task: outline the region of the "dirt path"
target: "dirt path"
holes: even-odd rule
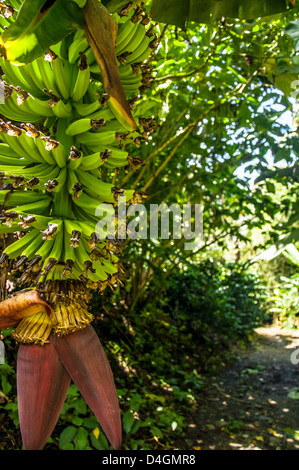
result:
[[[251,351],[240,354],[236,363],[223,371],[216,377],[211,379],[204,389],[202,394],[198,401],[197,409],[192,410],[192,422],[189,426],[188,437],[190,448],[209,450],[299,450],[299,364],[292,364],[290,355],[299,347],[299,330],[286,330],[274,327],[256,329],[257,338]]]

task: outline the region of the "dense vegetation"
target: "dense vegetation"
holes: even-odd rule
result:
[[[196,403],[202,386],[210,372],[228,362],[234,356],[234,347],[245,347],[258,325],[275,320],[293,327],[297,327],[298,303],[297,251],[285,252],[273,260],[252,262],[255,257],[290,233],[296,234],[289,240],[298,246],[298,147],[296,106],[294,111],[294,81],[299,77],[295,38],[297,13],[293,11],[265,19],[246,21],[224,18],[212,25],[190,23],[185,32],[170,25],[157,25],[160,45],[153,65],[155,70],[152,87],[136,105],[137,113],[155,118],[157,127],[149,140],[133,151],[145,164],[137,170],[128,167],[115,173],[115,184],[121,188],[124,184],[146,194],[143,204],[203,204],[203,239],[194,251],[184,251],[184,240],[176,240],[169,233],[169,238],[126,240],[124,250],[125,283],[113,292],[107,291],[102,295],[94,294],[92,312],[97,316],[94,324],[112,365],[121,406],[125,449],[188,449],[186,418]],[[55,431],[47,447],[53,449],[110,449],[96,420],[72,384]],[[10,330],[4,330],[7,364],[1,365],[0,424],[0,449],[19,449],[21,444],[18,428],[15,379],[16,344],[10,337]]]

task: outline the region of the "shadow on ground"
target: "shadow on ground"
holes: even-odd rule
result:
[[[188,427],[188,443],[191,449],[218,450],[299,450],[299,364],[293,364],[291,360],[291,353],[299,359],[295,352],[299,345],[299,330],[287,330],[276,327],[256,329],[257,338],[251,350],[240,354],[238,360],[231,366],[209,381],[198,400],[196,409],[192,409],[191,421]]]

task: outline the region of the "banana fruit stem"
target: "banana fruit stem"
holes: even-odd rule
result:
[[[74,216],[72,212],[71,196],[67,195],[62,191],[59,192],[55,193],[54,194],[54,201],[55,213],[54,215],[58,217],[69,218],[71,219],[75,217]]]

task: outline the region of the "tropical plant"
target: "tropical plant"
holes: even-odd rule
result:
[[[118,449],[121,444],[121,429],[119,407],[110,367],[98,338],[90,324],[93,318],[87,309],[91,289],[104,289],[121,281],[120,247],[98,236],[95,231],[97,206],[102,203],[111,211],[119,196],[125,194],[128,201],[134,199],[134,190],[116,188],[112,181],[117,168],[129,166],[131,161],[128,145],[139,145],[140,139],[146,139],[151,130],[145,119],[136,124],[130,106],[148,86],[151,73],[150,58],[156,42],[148,13],[143,7],[127,8],[113,15],[98,1],[66,2],[16,1],[1,4],[2,50],[1,66],[3,71],[5,101],[1,106],[1,184],[0,201],[3,206],[1,231],[5,247],[0,260],[2,269],[18,273],[20,286],[30,289],[1,303],[1,328],[16,326],[13,335],[20,344],[18,354],[17,377],[20,425],[25,449],[39,449],[44,446],[57,420],[72,378],[95,413],[113,446]],[[111,182],[104,181],[104,173]],[[17,239],[7,238],[12,233]]]
[[[136,171],[143,161],[131,155],[131,146],[138,147],[156,128],[153,119],[139,111],[134,113],[134,106],[152,81],[152,50],[160,43],[154,34],[148,11],[141,6],[116,0],[99,2],[95,0],[46,0],[11,0],[1,4],[1,44],[5,102],[0,108],[2,117],[1,126],[0,162],[1,180],[0,203],[4,206],[1,230],[5,247],[0,260],[3,272],[16,272],[20,279],[19,286],[30,289],[1,303],[1,327],[14,326],[14,338],[21,343],[18,353],[17,376],[20,424],[25,449],[36,449],[44,446],[58,418],[72,378],[99,420],[111,444],[118,449],[121,444],[120,414],[110,368],[98,338],[90,324],[93,318],[88,307],[91,289],[103,292],[107,286],[112,287],[122,280],[121,247],[108,239],[100,240],[95,231],[98,220],[95,215],[98,204],[105,203],[107,212],[112,211],[120,195],[125,195],[128,201],[139,201],[143,193],[115,186],[119,167]],[[222,103],[204,111],[203,116],[187,129],[186,139],[210,112],[222,107]],[[224,103],[230,108],[232,95],[241,91],[233,81]],[[288,5],[278,0],[270,5],[279,5],[279,12]],[[239,7],[230,14],[241,14]],[[274,13],[272,9],[264,9],[264,13]],[[175,6],[180,2],[168,2]],[[245,83],[250,86],[251,77]],[[151,177],[145,188],[153,181]]]

